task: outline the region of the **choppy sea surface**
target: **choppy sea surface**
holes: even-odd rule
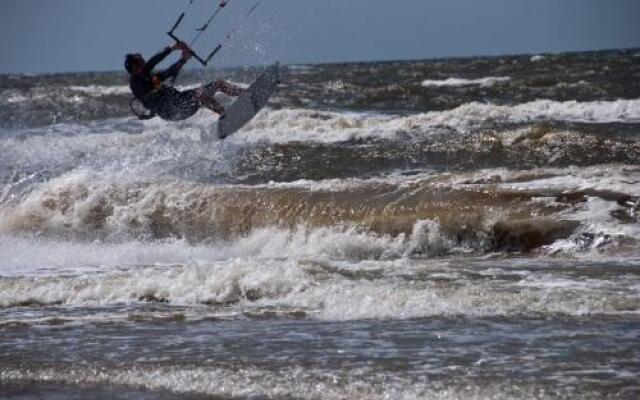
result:
[[[119,73],[0,76],[0,398],[13,399],[638,399],[640,388],[640,49],[619,51],[397,62],[284,66],[282,87],[270,104],[248,126],[225,141],[215,138],[215,116],[205,110],[186,122],[139,121],[129,113],[126,77]],[[220,76],[245,85],[260,72],[256,68],[188,73],[177,84],[184,88]]]

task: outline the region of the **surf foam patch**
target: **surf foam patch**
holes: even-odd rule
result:
[[[451,110],[424,113],[407,116],[398,116],[368,113],[333,112],[297,109],[269,110],[264,111],[231,139],[239,141],[284,143],[289,142],[322,142],[326,143],[348,141],[363,139],[382,139],[393,140],[424,137],[439,132],[443,129],[452,129],[464,133],[479,127],[490,126],[501,123],[532,123],[544,121],[559,121],[601,124],[608,123],[640,123],[640,99],[628,100],[581,102],[573,101],[561,102],[549,100],[541,100],[510,106],[472,102]]]
[[[421,86],[426,87],[450,87],[473,86],[489,87],[501,83],[509,82],[512,79],[509,77],[489,77],[474,79],[470,79],[456,78],[452,77],[444,80],[424,80],[421,84]]]
[[[401,319],[458,315],[481,316],[514,316],[526,314],[558,315],[625,314],[638,314],[638,277],[621,270],[614,274],[611,263],[603,262],[600,267],[611,271],[607,279],[588,280],[589,271],[581,272],[581,264],[563,261],[561,276],[550,275],[536,265],[545,265],[540,259],[533,261],[521,259],[515,272],[512,259],[502,263],[498,260],[458,263],[454,260],[423,262],[407,259],[355,262],[324,259],[267,258],[243,257],[216,261],[194,258],[183,264],[104,268],[100,271],[60,271],[55,275],[0,277],[0,307],[23,307],[47,305],[65,307],[105,307],[154,303],[180,307],[206,306],[205,313],[211,316],[275,313],[295,312],[307,318],[325,320]],[[616,292],[610,290],[615,281]]]

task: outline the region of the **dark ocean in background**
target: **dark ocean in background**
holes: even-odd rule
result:
[[[140,121],[130,115],[126,77],[120,73],[0,76],[0,398],[5,399],[606,399],[640,399],[640,54],[640,50],[374,63],[283,66],[283,85],[268,107],[244,129],[223,142],[216,138],[214,114],[204,110],[186,122]],[[260,72],[259,68],[185,73],[176,84],[184,89],[221,76],[246,85]]]

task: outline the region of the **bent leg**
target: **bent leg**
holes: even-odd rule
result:
[[[219,80],[192,90],[193,96],[200,101],[202,105],[223,116],[225,109],[215,98],[215,93],[220,92],[230,96],[236,97],[240,95],[244,92],[244,89],[236,85],[234,85],[222,80]]]
[[[230,96],[236,97],[240,95],[244,92],[244,89],[236,85],[230,83],[223,80],[218,80],[214,82],[206,85],[201,88],[211,96],[218,92],[222,92],[223,93]]]
[[[225,110],[223,106],[212,96],[214,95],[210,95],[202,88],[193,90],[193,96],[204,106],[220,115],[224,114]]]

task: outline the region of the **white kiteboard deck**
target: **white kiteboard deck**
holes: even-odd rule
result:
[[[267,104],[270,97],[276,89],[279,82],[279,64],[274,64],[261,74],[251,86],[232,103],[226,110],[223,118],[218,120],[217,135],[222,140],[240,129],[253,119],[258,112]]]

